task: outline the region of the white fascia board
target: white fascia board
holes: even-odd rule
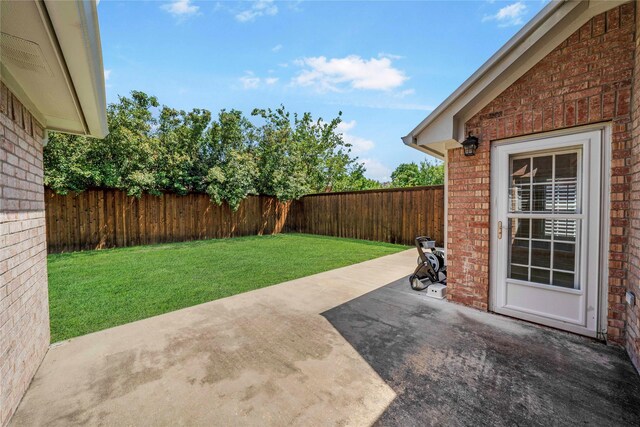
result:
[[[428,145],[421,145],[414,142],[408,142],[403,139],[403,142],[408,146],[423,152],[431,156],[444,161],[446,157],[446,150],[444,146],[437,146],[432,144]]]
[[[452,147],[451,141],[457,141],[464,137],[464,124],[468,120],[519,78],[595,15],[604,12],[627,2],[629,0],[597,1],[560,0],[552,2],[541,11],[414,129],[406,136],[402,138],[405,144],[412,146],[433,147],[438,151]]]
[[[104,72],[96,4],[94,0],[64,1],[42,0],[54,31],[78,101],[87,127],[87,133],[92,137],[103,138],[108,134]]]

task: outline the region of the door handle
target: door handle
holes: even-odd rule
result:
[[[502,232],[503,234],[502,227],[502,221],[498,221],[498,238],[499,240],[502,239]]]

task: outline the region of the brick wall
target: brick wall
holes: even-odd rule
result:
[[[629,258],[628,289],[635,294],[636,298],[640,298],[640,6],[636,11],[635,65],[633,88],[632,116],[633,120],[632,131],[633,142],[632,147],[630,209]],[[634,306],[627,307],[626,320],[626,346],[630,356],[637,369],[640,370],[640,301]]]
[[[43,129],[32,116],[8,90],[0,83],[0,426],[6,425],[21,399],[47,350],[50,341],[47,282],[42,152]]]
[[[449,197],[448,202],[448,280],[450,300],[487,310],[489,281],[490,141],[500,139],[600,122],[612,122],[611,233],[609,258],[610,280],[608,340],[624,343],[625,314],[624,295],[627,284],[627,253],[630,204],[629,198],[631,147],[631,95],[634,64],[635,5],[631,2],[595,17],[572,35],[466,123],[466,129],[480,137],[481,143],[476,156],[465,158],[461,149],[448,150]]]

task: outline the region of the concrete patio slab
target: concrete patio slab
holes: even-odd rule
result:
[[[415,251],[405,252],[246,293],[77,338],[51,349],[11,422],[15,426],[60,425],[264,425],[480,425],[640,425],[640,380],[623,351],[585,338],[435,300],[410,290],[405,277],[415,265]]]
[[[374,422],[396,396],[392,390],[320,313],[366,293],[410,273],[415,263],[414,250],[400,253],[196,306],[73,339],[51,348],[11,422],[15,426],[60,425],[275,425],[295,424],[364,425]]]

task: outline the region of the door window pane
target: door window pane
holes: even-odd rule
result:
[[[556,155],[555,177],[556,181],[577,180],[577,164],[578,162],[577,153],[570,153],[564,154]]]
[[[520,280],[528,281],[528,267],[519,266],[515,265],[511,265],[510,271],[509,274],[509,278]]]
[[[577,208],[577,183],[568,183],[566,184],[555,184],[554,206],[553,207],[556,212],[571,213],[575,213]]]
[[[541,267],[551,268],[551,242],[545,241],[531,241],[531,265]]]
[[[553,220],[549,219],[532,219],[532,228],[531,237],[534,239],[550,240],[551,238]]]
[[[531,189],[531,185],[524,185],[511,188],[510,193],[510,212],[528,212],[531,210],[530,205]]]
[[[575,277],[573,273],[558,272],[554,271],[553,274],[553,280],[552,284],[555,286],[559,286],[569,288],[574,288],[574,277]]]
[[[529,239],[530,235],[530,219],[519,219],[510,219],[509,227],[514,234],[510,235],[513,237]]]
[[[533,207],[531,210],[534,212],[550,212],[553,206],[553,185],[533,185]]]
[[[554,269],[565,270],[570,271],[574,271],[575,267],[575,250],[576,246],[572,243],[566,243],[554,242]]]
[[[533,185],[533,191],[532,212],[550,212],[553,206],[552,202],[553,198],[553,185]]]
[[[531,170],[530,165],[531,161],[530,157],[525,159],[517,159],[512,161],[512,170],[511,168],[512,182],[514,184],[526,184],[530,183]]]
[[[575,242],[576,238],[577,228],[577,220],[561,219],[559,220],[553,220],[553,226],[554,240],[566,241],[570,241]]]
[[[537,283],[545,284],[549,284],[550,282],[550,271],[541,269],[531,268],[531,281]]]
[[[533,183],[547,183],[553,181],[553,156],[543,156],[539,157],[534,157],[533,160],[532,171]]]
[[[514,239],[512,243],[511,250],[511,263],[526,265],[530,264],[529,263],[529,241],[521,239]]]

